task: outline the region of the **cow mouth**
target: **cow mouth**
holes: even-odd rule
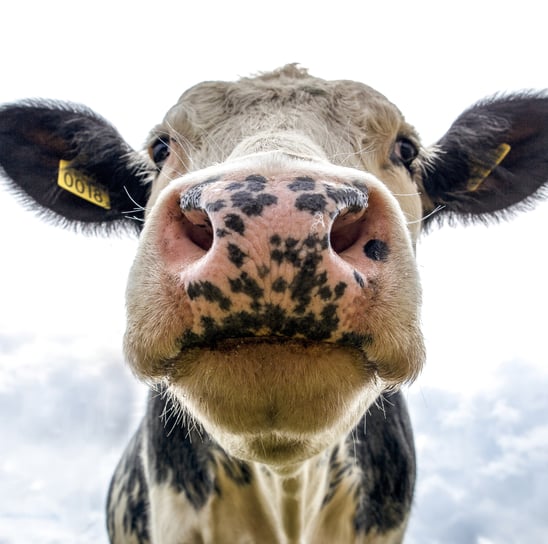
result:
[[[356,361],[368,374],[377,373],[377,365],[367,357],[365,347],[371,343],[370,338],[362,335],[356,335],[352,337],[344,337],[335,342],[314,340],[307,338],[299,338],[273,335],[257,336],[242,335],[231,337],[212,339],[206,343],[198,342],[189,344],[183,344],[179,355],[170,361],[168,365],[172,370],[170,378],[175,379],[179,376],[188,374],[185,365],[199,365],[201,360],[209,354],[215,354],[227,364],[228,364],[244,355],[250,365],[257,364],[263,359],[260,354],[265,351],[271,354],[279,353],[292,359],[291,355],[297,357],[310,354],[311,359],[315,354],[324,356],[328,354],[335,355],[334,359],[337,360],[337,354],[344,353]]]
[[[381,391],[383,386],[375,367],[361,350],[332,343],[272,336],[258,337],[220,339],[215,345],[185,350],[171,364],[168,386],[171,392],[222,446],[238,457],[269,462],[307,457],[320,451],[336,437],[349,431]]]
[[[243,344],[249,345],[258,344],[266,344],[281,345],[293,343],[297,345],[310,346],[321,344],[332,345],[336,345],[345,348],[355,349],[364,354],[366,348],[371,345],[372,339],[370,335],[354,333],[345,333],[333,341],[324,334],[312,338],[308,337],[292,336],[281,334],[253,334],[253,332],[247,331],[238,332],[234,331],[228,331],[224,334],[221,330],[220,334],[212,335],[203,334],[199,336],[192,333],[186,333],[181,340],[181,352],[197,349],[213,349],[220,350],[233,349]]]
[[[243,335],[241,336],[222,338],[206,344],[188,346],[192,349],[212,349],[221,351],[232,350],[244,345],[248,346],[255,345],[263,345],[263,344],[280,346],[293,345],[301,346],[305,348],[324,344],[332,346],[337,345],[344,348],[355,349],[361,352],[360,346],[366,342],[365,338],[360,342],[343,340],[335,342],[322,341],[305,338],[299,338],[273,335],[257,336],[251,336]]]

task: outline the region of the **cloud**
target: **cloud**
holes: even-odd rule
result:
[[[78,352],[72,343],[61,337],[47,339],[21,337],[19,342],[12,337],[10,344],[1,343],[2,379],[0,386],[0,487],[0,544],[60,543],[105,543],[104,510],[106,491],[115,466],[142,413],[144,392],[122,364],[120,355],[113,351],[98,349]],[[25,358],[32,353],[33,360]]]
[[[418,393],[409,393],[411,413],[414,423],[419,463],[419,479],[414,511],[410,527],[410,543],[425,544],[451,544],[492,542],[503,543],[541,542],[548,533],[548,521],[545,510],[548,498],[548,424],[546,417],[548,410],[548,374],[522,362],[513,362],[500,366],[495,388],[473,396],[456,394],[434,388],[424,388]]]
[[[25,367],[43,368],[43,372],[24,372],[0,391],[0,423],[2,438],[0,445],[0,544],[69,542],[81,544],[106,542],[104,523],[105,496],[113,470],[144,409],[145,391],[122,364],[118,353],[104,349],[79,354],[59,336],[58,342],[32,339],[35,354],[41,350],[43,354]],[[545,507],[548,502],[548,427],[545,416],[548,411],[548,374],[520,361],[500,366],[494,387],[481,394],[463,395],[429,386],[412,388],[407,394],[415,430],[418,459],[418,484],[407,544],[507,544],[542,541],[548,531]],[[29,339],[23,338],[8,345],[8,353],[20,363]]]

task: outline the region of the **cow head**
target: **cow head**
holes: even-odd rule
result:
[[[465,112],[435,146],[426,149],[396,107],[369,86],[347,81],[326,82],[292,65],[275,72],[232,83],[207,82],[188,90],[150,135],[146,153],[135,153],[109,124],[85,107],[35,100],[6,106],[0,112],[0,162],[12,187],[55,217],[79,226],[142,227],[139,248],[129,278],[127,293],[127,329],[124,343],[127,360],[137,375],[148,383],[163,383],[185,412],[197,420],[230,454],[282,466],[310,457],[350,431],[381,391],[415,379],[425,357],[419,322],[421,292],[413,251],[422,226],[437,218],[481,219],[503,215],[538,195],[548,176],[548,97],[528,93],[484,100]]]

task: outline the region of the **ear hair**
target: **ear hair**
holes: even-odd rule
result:
[[[426,216],[437,206],[443,206],[442,212],[431,215],[435,219],[484,220],[504,218],[516,211],[527,209],[537,200],[544,197],[548,178],[548,93],[527,91],[510,95],[499,95],[481,101],[467,110],[455,121],[446,134],[436,145],[431,157],[424,167],[423,185],[425,196],[425,223],[432,220]]]

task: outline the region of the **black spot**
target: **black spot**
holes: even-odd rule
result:
[[[316,235],[308,235],[304,241],[304,245],[309,248],[316,248],[320,250],[326,250],[329,246],[328,235],[326,235],[321,238]]]
[[[284,241],[285,249],[280,249],[279,246],[282,246],[282,242],[279,236],[275,234],[275,244],[278,248],[271,250],[271,259],[279,264],[285,261],[289,262],[296,267],[300,267],[301,261],[299,256],[300,250],[298,247],[298,240],[291,237],[289,237]],[[271,240],[274,238],[274,235]]]
[[[288,320],[288,316],[286,311],[278,305],[271,304],[267,304],[264,310],[264,322],[267,323],[274,335],[280,335],[285,332],[288,336],[292,336],[297,332],[294,330],[288,332],[286,328]]]
[[[365,286],[365,282],[362,276],[355,270],[354,270],[353,274],[356,281],[361,288],[364,288]]]
[[[190,503],[196,510],[200,510],[215,491],[215,485],[213,476],[215,465],[214,453],[222,451],[203,430],[198,428],[194,422],[188,427],[166,419],[171,414],[177,414],[179,411],[171,397],[156,390],[150,393],[147,414],[146,423],[148,444],[147,451],[149,455],[149,469],[155,482],[159,484],[168,483],[177,493],[183,493]]]
[[[280,245],[282,241],[280,236],[277,234],[273,235],[272,235],[270,239],[270,243],[273,245],[278,246]]]
[[[190,282],[187,289],[187,294],[191,300],[201,297],[205,298],[208,302],[216,302],[222,310],[226,311],[230,309],[232,303],[230,299],[223,294],[220,288],[208,281]]]
[[[415,456],[411,426],[404,401],[401,392],[385,395],[386,401],[381,396],[348,436],[347,447],[347,455],[353,457],[362,474],[355,493],[356,507],[354,519],[354,526],[357,533],[385,533],[400,526],[408,515],[411,507],[415,478]]]
[[[273,282],[272,287],[272,289],[276,292],[280,293],[284,292],[287,288],[288,287],[287,282],[286,280],[280,277],[279,277]]]
[[[322,300],[327,300],[331,299],[333,293],[330,287],[328,286],[323,286],[318,290],[318,294]]]
[[[299,241],[300,240],[290,237],[288,237],[285,241],[286,247],[291,249],[296,247]]]
[[[306,193],[298,196],[295,202],[296,208],[301,211],[307,211],[313,214],[319,212],[324,212],[327,205],[327,202],[324,195],[319,193]]]
[[[316,185],[315,180],[309,177],[303,176],[305,177],[298,177],[292,182],[288,186],[289,189],[294,192],[305,191],[310,191],[314,190]]]
[[[142,463],[141,453],[142,443],[144,436],[140,428],[129,444],[115,472],[109,488],[107,503],[107,527],[109,535],[111,541],[115,541],[116,523],[116,513],[123,506],[122,526],[124,533],[133,535],[139,542],[148,542],[149,536],[149,527],[148,488]]]
[[[242,272],[238,278],[233,279],[229,279],[230,288],[233,293],[243,293],[249,296],[252,300],[257,301],[264,295],[264,291],[253,278],[250,277],[246,272]]]
[[[264,191],[266,187],[267,179],[260,175],[251,175],[246,178],[247,185],[246,186],[247,190],[254,192],[259,192]]]
[[[341,483],[352,471],[352,467],[351,458],[344,454],[341,457],[339,446],[336,446],[333,450],[329,462],[329,484],[328,489],[323,501],[322,506],[323,507],[329,503],[336,493]]]
[[[253,476],[248,464],[237,459],[226,456],[221,463],[221,464],[227,476],[235,483],[240,486],[245,486],[250,484],[253,480]]]
[[[325,282],[326,279],[324,275],[324,282],[317,274],[317,268],[323,258],[321,254],[314,252],[308,252],[305,256],[300,267],[291,284],[291,299],[299,302],[294,311],[298,314],[303,314],[310,303],[312,296],[312,292],[314,288]]]
[[[244,222],[240,216],[236,214],[228,214],[225,218],[225,226],[243,236],[245,230],[245,226]]]
[[[230,243],[227,245],[229,260],[239,268],[243,265],[244,259],[246,255],[237,245]]]
[[[336,299],[342,297],[346,289],[347,285],[345,282],[340,282],[335,286],[334,291]]]
[[[226,207],[226,204],[224,200],[221,199],[214,202],[207,204],[205,208],[207,212],[217,212]]]
[[[284,258],[284,253],[283,251],[278,249],[274,249],[271,253],[271,259],[279,264],[281,264]]]
[[[264,207],[276,204],[278,200],[276,196],[266,193],[262,193],[254,196],[252,192],[246,191],[240,191],[232,195],[232,202],[233,206],[239,208],[242,212],[248,216],[259,216],[262,214]]]
[[[335,321],[335,319],[338,324],[338,319],[336,315],[337,311],[337,306],[334,304],[328,304],[322,309],[321,314],[322,320],[324,320],[327,322]]]
[[[226,186],[225,190],[233,192],[231,191],[234,191],[241,190],[244,186],[243,182],[232,182]]]
[[[363,249],[366,256],[371,259],[375,261],[387,261],[390,250],[387,244],[381,240],[376,239],[372,239],[365,244]]]

